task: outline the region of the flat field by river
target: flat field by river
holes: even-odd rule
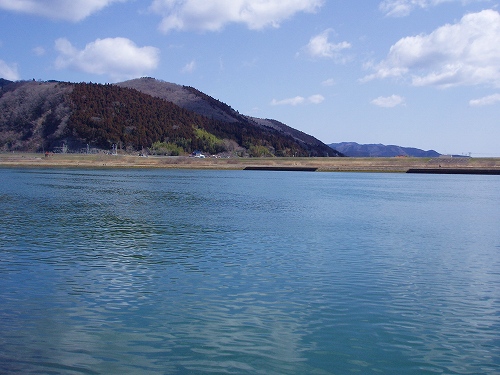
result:
[[[411,169],[437,169],[496,170],[500,171],[500,158],[479,158],[457,157],[421,158],[396,157],[392,158],[337,158],[333,157],[325,158],[217,158],[169,157],[158,157],[154,156],[144,157],[132,155],[78,154],[54,154],[46,157],[42,154],[18,153],[2,153],[0,157],[0,166],[23,167],[72,167],[95,168],[164,168],[207,169],[225,169],[240,170],[248,167],[277,168],[313,168],[318,171],[331,172],[339,171],[380,172],[398,172],[403,173]]]

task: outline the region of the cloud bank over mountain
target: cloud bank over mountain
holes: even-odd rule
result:
[[[159,49],[150,46],[140,47],[136,46],[131,40],[124,38],[113,38],[99,39],[86,45],[84,49],[79,50],[72,45],[71,42],[64,38],[60,38],[55,43],[55,47],[59,54],[55,64],[58,69],[72,68],[86,72],[101,75],[105,74],[110,76],[116,81],[122,79],[132,78],[143,75],[152,71],[157,67],[159,60]]]

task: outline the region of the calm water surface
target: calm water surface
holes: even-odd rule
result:
[[[248,374],[500,374],[500,179],[496,176],[475,176],[223,171],[142,170],[0,169],[0,374],[190,374],[213,373]]]

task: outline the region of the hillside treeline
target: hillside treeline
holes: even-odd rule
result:
[[[251,155],[258,156],[264,154],[308,156],[308,151],[303,149],[291,138],[242,123],[228,123],[207,118],[184,109],[174,104],[131,89],[110,85],[77,83],[71,94],[71,100],[74,107],[68,126],[75,136],[86,140],[99,148],[110,149],[114,143],[120,148],[135,150],[150,148],[161,143],[165,146],[170,145],[172,150],[176,146],[184,152],[188,153],[198,150],[209,153],[215,153],[226,151],[232,142],[248,150]]]
[[[196,150],[211,154],[226,152],[249,156],[324,156],[320,151],[298,142],[293,138],[274,129],[256,126],[244,116],[238,116],[238,122],[227,122],[203,116],[165,100],[132,89],[109,84],[44,82],[11,82],[3,80],[0,89],[0,151],[55,151],[59,150],[78,151],[85,149],[111,150],[115,144],[118,149],[130,152],[142,150],[153,154],[178,155],[190,153]],[[193,93],[217,106],[228,106],[190,87]]]
[[[133,90],[111,85],[91,84],[81,83],[75,85],[71,98],[73,112],[70,119],[69,128],[75,136],[85,140],[97,147],[110,150],[114,144],[123,149],[138,150],[151,147],[155,142],[190,142],[190,147],[196,147],[197,145],[194,135],[194,127],[203,127],[204,119],[173,104]]]
[[[60,145],[62,140],[66,135],[66,128],[72,111],[69,101],[69,94],[73,88],[72,84],[60,82],[36,82],[32,81],[12,82],[5,80],[0,80],[0,151],[36,151],[49,150]]]

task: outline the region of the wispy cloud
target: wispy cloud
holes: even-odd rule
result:
[[[4,78],[5,79],[14,81],[20,79],[20,74],[19,76],[17,65],[15,64],[8,64],[4,61],[0,59],[0,77]]]
[[[495,94],[484,97],[478,99],[470,100],[469,105],[474,107],[492,105],[500,102],[500,94],[496,93],[498,94]]]
[[[307,102],[314,104],[318,104],[322,103],[325,99],[322,95],[318,94],[314,95],[313,95],[307,98]]]
[[[177,0],[154,0],[150,9],[162,17],[160,28],[164,33],[173,30],[191,30],[216,31],[231,23],[239,23],[244,24],[250,29],[261,29],[267,27],[279,27],[282,22],[297,13],[302,12],[312,13],[318,10],[326,0],[261,0],[257,1],[253,0]]]
[[[351,44],[346,41],[338,43],[333,43],[329,41],[329,34],[334,30],[328,29],[321,33],[312,37],[307,45],[303,49],[304,52],[311,57],[316,58],[322,58],[339,59],[341,51],[351,48]]]
[[[485,10],[478,13],[466,14],[457,24],[448,24],[437,29],[429,34],[402,38],[392,46],[386,59],[370,67],[375,72],[364,77],[361,81],[365,82],[375,79],[383,79],[391,77],[409,79],[414,86],[435,86],[443,88],[464,85],[491,85],[500,88],[500,22],[500,14],[493,10]]]
[[[407,16],[416,9],[426,9],[432,7],[437,6],[444,3],[454,2],[461,3],[467,3],[479,1],[485,1],[483,0],[383,0],[379,5],[379,9],[389,17],[402,17]]]
[[[192,60],[183,67],[181,71],[183,73],[192,73],[196,68],[196,61],[194,60]]]
[[[295,106],[305,104],[318,104],[322,103],[325,99],[322,95],[318,94],[314,95],[313,95],[306,98],[301,96],[297,96],[292,98],[288,98],[280,100],[273,99],[270,104],[274,106],[279,105],[288,105]]]
[[[0,0],[0,8],[11,11],[36,15],[54,19],[61,19],[75,22],[83,19],[96,12],[113,3],[128,1],[126,0],[46,0]]]
[[[56,41],[55,47],[59,54],[55,64],[58,69],[70,68],[89,73],[110,76],[113,80],[117,80],[138,77],[155,69],[159,62],[159,49],[150,46],[142,47],[137,46],[131,40],[124,38],[113,38],[99,39],[86,45],[83,50],[77,50],[67,39],[61,38]]]
[[[328,78],[330,79],[327,79],[322,82],[321,83],[322,86],[331,86],[335,85],[335,80],[332,78]]]
[[[392,95],[388,97],[383,97],[381,96],[371,101],[371,103],[377,106],[387,108],[392,108],[402,104],[404,104],[404,98],[398,95]]]
[[[33,50],[32,50],[34,54],[38,56],[42,56],[45,55],[46,52],[44,48],[40,46],[33,48]]]

